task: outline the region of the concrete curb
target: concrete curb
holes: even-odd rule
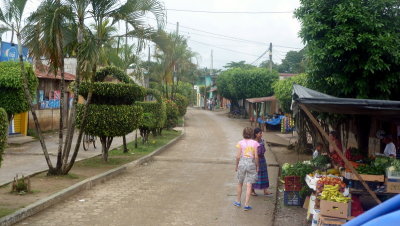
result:
[[[14,224],[23,220],[39,212],[64,200],[81,191],[85,190],[89,190],[95,186],[113,178],[125,172],[127,168],[131,168],[136,167],[142,164],[151,160],[155,155],[159,154],[166,149],[174,144],[185,135],[185,129],[183,129],[181,134],[163,146],[162,146],[151,153],[141,158],[114,169],[107,171],[103,173],[84,180],[78,183],[60,191],[48,197],[31,204],[24,208],[17,211],[10,215],[0,218],[0,226],[8,226]]]

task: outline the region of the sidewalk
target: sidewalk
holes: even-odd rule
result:
[[[2,165],[0,168],[0,186],[11,182],[17,174],[26,176],[35,174],[47,170],[48,168],[39,140],[33,142],[22,144],[24,145],[11,146],[5,149],[5,153],[3,155],[3,160]],[[58,146],[58,133],[45,134],[45,141],[53,166],[56,164],[56,158]],[[82,145],[81,145],[76,161],[92,157],[101,154],[101,143],[97,137],[96,144],[97,149],[94,149],[92,144],[88,151],[84,151]],[[124,143],[122,137],[115,137],[109,150],[120,146]],[[135,137],[135,131],[126,136],[127,142],[133,141]],[[77,136],[76,132],[72,145],[72,149],[75,147]],[[73,151],[71,151],[70,156],[71,156]]]

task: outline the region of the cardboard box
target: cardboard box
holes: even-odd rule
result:
[[[320,205],[320,214],[326,216],[338,218],[342,218],[347,219],[348,215],[349,207],[350,203],[342,203],[329,201],[325,200],[321,200]]]
[[[400,182],[387,182],[387,192],[390,193],[400,193]]]
[[[359,174],[364,181],[380,182],[384,182],[385,178],[385,176],[383,175],[373,175],[363,174]],[[352,179],[354,180],[358,180],[358,179],[353,173],[352,175]]]

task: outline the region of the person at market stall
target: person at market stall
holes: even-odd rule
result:
[[[315,151],[313,153],[313,159],[317,158],[320,154],[321,155],[322,150],[323,146],[323,144],[318,142],[315,147]]]
[[[265,157],[266,148],[265,147],[265,142],[262,138],[263,134],[262,130],[259,128],[255,128],[254,131],[254,140],[258,142],[259,144],[257,151],[258,156],[259,160],[259,164],[258,177],[257,181],[253,185],[251,195],[256,196],[258,195],[255,191],[255,189],[264,191],[264,195],[267,196],[272,195],[272,193],[268,191],[269,185],[269,181],[267,167],[267,163]]]
[[[338,167],[342,166],[342,167],[344,166],[344,162],[336,152],[333,145],[332,145],[330,141],[329,146],[329,155],[331,159],[333,165]],[[329,138],[332,143],[336,144],[336,145],[341,152],[343,153],[342,145],[340,140],[336,131],[331,131],[329,134]]]
[[[259,144],[257,141],[252,140],[254,133],[253,129],[247,126],[243,131],[243,140],[239,141],[236,146],[237,147],[236,160],[236,166],[235,170],[237,173],[238,184],[237,187],[237,200],[233,204],[234,206],[241,207],[241,197],[243,184],[245,183],[247,188],[245,201],[244,210],[250,210],[253,208],[249,205],[250,195],[251,197],[252,184],[257,181],[257,174],[259,167],[259,161],[257,151]]]
[[[384,155],[388,157],[395,158],[396,158],[396,148],[393,142],[392,136],[390,135],[386,135],[383,139],[383,143],[387,144],[386,145],[384,151]]]

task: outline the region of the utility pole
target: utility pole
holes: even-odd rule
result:
[[[269,69],[271,73],[272,71],[272,43],[271,41],[269,48]]]
[[[210,73],[211,77],[213,74],[213,50],[211,50],[211,62]]]

